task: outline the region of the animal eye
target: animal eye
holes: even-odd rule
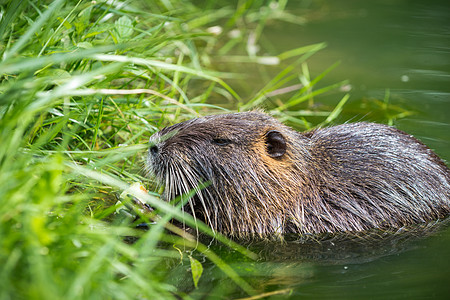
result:
[[[216,138],[218,139],[213,139],[212,142],[217,145],[222,146],[223,146],[227,145],[231,143],[231,140],[227,139]]]

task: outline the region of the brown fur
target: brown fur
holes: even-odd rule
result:
[[[197,193],[185,208],[196,217],[204,221],[217,231],[233,235],[264,235],[276,233],[309,233],[359,231],[371,228],[399,227],[446,217],[450,211],[450,172],[447,166],[426,146],[414,138],[394,128],[379,124],[363,123],[348,124],[301,133],[295,131],[262,112],[251,112],[209,116],[184,122],[163,129],[152,137],[147,163],[147,168],[165,188],[164,197],[169,200],[194,189]],[[198,188],[203,182],[209,185],[203,189]]]

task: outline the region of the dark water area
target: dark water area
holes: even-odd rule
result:
[[[266,30],[267,38],[281,50],[297,47],[302,44],[326,42],[328,47],[308,59],[308,64],[313,73],[318,74],[337,61],[342,63],[325,77],[330,83],[348,79],[352,88],[350,102],[339,121],[353,121],[358,120],[381,121],[377,115],[368,111],[359,112],[355,107],[365,107],[361,99],[383,99],[389,93],[389,103],[403,107],[414,112],[412,116],[398,119],[394,124],[398,128],[413,134],[439,153],[447,161],[450,157],[450,1],[408,1],[404,0],[390,1],[363,1],[348,0],[344,1],[308,1],[291,1],[288,6],[295,14],[304,15],[307,21],[304,26],[280,24]]]
[[[307,60],[311,74],[316,76],[337,61],[342,63],[325,77],[325,84],[348,79],[351,86],[351,98],[337,122],[356,121],[362,120],[367,121],[386,122],[386,119],[371,111],[366,100],[375,99],[383,100],[388,96],[390,105],[403,107],[415,114],[395,119],[394,123],[396,127],[414,135],[432,148],[444,159],[450,160],[450,2],[406,0],[388,1],[290,1],[287,8],[290,12],[305,18],[305,25],[278,22],[264,29],[264,41],[270,44],[275,53],[314,43],[327,42],[327,47]],[[319,249],[291,241],[281,245],[278,241],[249,247],[260,254],[261,258],[258,262],[236,259],[228,248],[214,249],[225,261],[240,271],[240,275],[270,299],[450,299],[450,228],[447,226],[429,234],[425,232],[412,236],[380,239],[375,243],[369,240],[361,240],[352,244],[338,240],[318,243]],[[216,297],[226,299],[246,296],[214,266],[206,267],[201,286],[194,294],[201,298]],[[326,97],[319,100],[336,104],[343,94]]]

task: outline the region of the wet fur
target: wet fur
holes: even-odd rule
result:
[[[146,168],[165,188],[163,197],[169,200],[196,189],[196,195],[189,200],[186,210],[219,232],[241,236],[258,234],[262,236],[275,233],[311,233],[357,231],[373,228],[389,228],[430,221],[448,216],[450,209],[450,172],[447,166],[426,146],[411,136],[394,128],[380,124],[364,123],[347,124],[301,133],[295,131],[262,112],[250,112],[209,116],[191,120],[168,127],[153,135]],[[270,153],[266,134],[271,131],[279,133],[286,140],[285,153]],[[208,183],[206,188],[197,188],[204,183]]]

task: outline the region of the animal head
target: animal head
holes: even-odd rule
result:
[[[196,195],[189,200],[188,210],[196,217],[202,219],[214,229],[223,232],[254,232],[263,234],[269,227],[272,232],[278,232],[284,221],[285,206],[293,204],[297,190],[292,188],[301,183],[301,161],[298,156],[308,156],[307,150],[301,144],[303,139],[301,135],[264,113],[257,111],[252,112],[215,115],[194,119],[165,128],[151,137],[147,161],[147,169],[164,188],[163,197],[169,200],[195,190]]]

